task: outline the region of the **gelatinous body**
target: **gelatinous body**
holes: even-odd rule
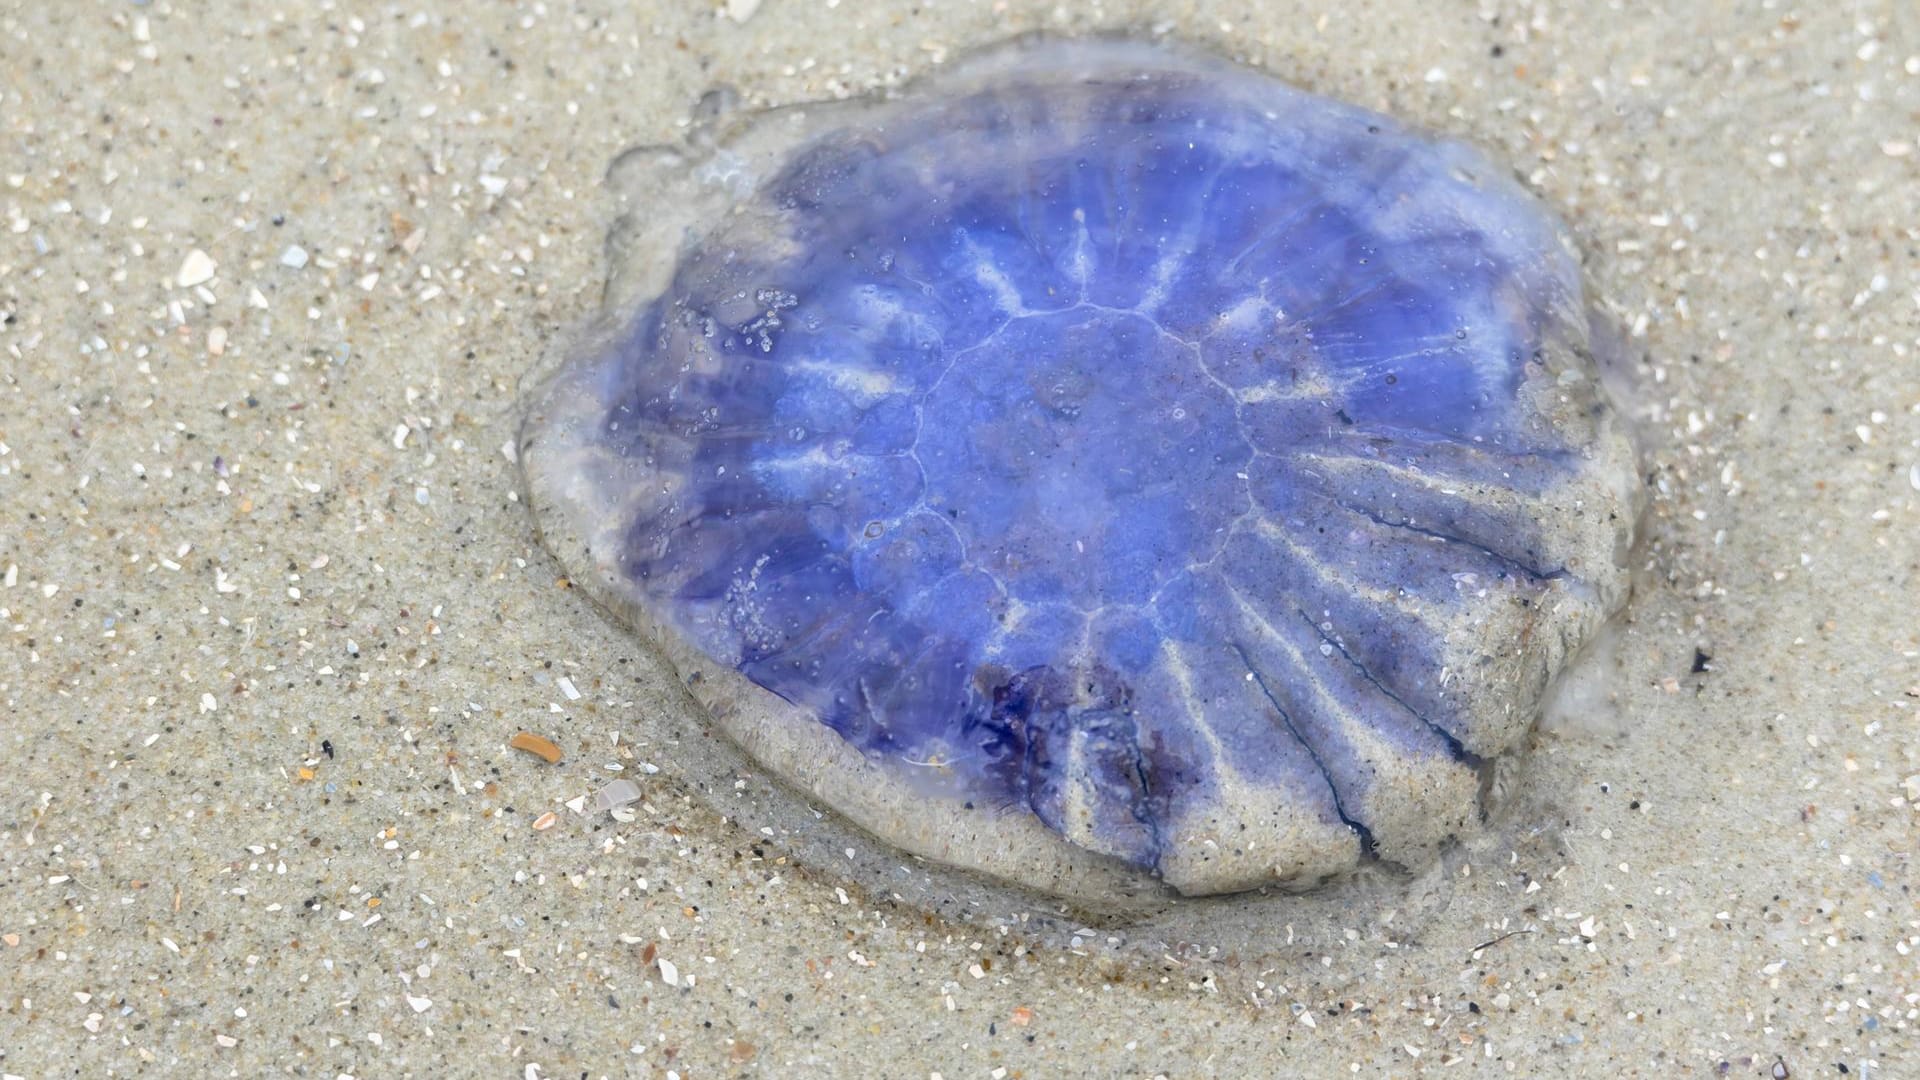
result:
[[[530,410],[523,453],[546,535],[570,570],[665,651],[718,721],[770,769],[902,847],[1052,891],[1088,896],[1154,876],[1189,894],[1318,882],[1371,856],[1414,865],[1474,823],[1484,764],[1526,733],[1548,681],[1623,597],[1634,479],[1631,455],[1595,379],[1578,266],[1556,222],[1476,152],[1226,64],[1144,46],[1106,42],[1028,44],[972,61],[888,101],[784,111],[743,122],[652,200],[640,195],[604,325],[579,345]]]

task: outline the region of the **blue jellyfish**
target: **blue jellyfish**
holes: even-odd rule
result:
[[[1473,150],[1207,56],[1133,41],[1039,41],[986,53],[885,100],[787,109],[726,121],[702,147],[657,153],[616,243],[608,307],[530,404],[521,452],[543,534],[572,577],[665,654],[716,723],[775,775],[903,849],[1053,893],[1091,897],[1153,878],[1187,895],[1315,884],[1373,859],[1413,867],[1477,824],[1488,765],[1523,740],[1554,677],[1624,600],[1637,485],[1632,454],[1596,371],[1594,320],[1565,230],[1505,173]]]

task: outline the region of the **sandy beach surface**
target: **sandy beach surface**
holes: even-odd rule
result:
[[[1172,3],[1158,5],[736,0],[725,3],[0,3],[0,1007],[0,1075],[1031,1078],[1394,1075],[1893,1077],[1920,1075],[1920,909],[1914,894],[1920,747],[1920,20],[1908,4]],[[608,164],[629,146],[679,139],[705,91],[727,85],[748,108],[868,93],[1021,30],[1175,36],[1473,142],[1514,171],[1575,227],[1597,292],[1627,330],[1650,504],[1637,596],[1590,706],[1541,735],[1489,832],[1415,880],[1369,879],[1316,895],[1195,904],[1132,922],[1092,920],[917,866],[798,802],[707,731],[668,670],[569,587],[535,535],[511,452],[523,383],[601,296]],[[642,797],[613,814],[586,801],[623,777]],[[557,765],[507,745],[523,729],[563,749]]]

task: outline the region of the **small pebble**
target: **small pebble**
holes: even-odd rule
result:
[[[203,251],[197,248],[190,251],[182,262],[177,274],[177,284],[184,289],[204,284],[213,278],[217,269],[217,263]]]
[[[510,747],[537,755],[551,764],[560,762],[564,755],[561,749],[552,741],[530,732],[522,731],[513,736],[509,743]]]
[[[641,790],[634,781],[622,778],[609,783],[596,792],[590,809],[596,813],[612,810],[638,801],[641,796]]]

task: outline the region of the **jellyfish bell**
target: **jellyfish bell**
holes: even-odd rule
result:
[[[544,538],[573,578],[667,658],[709,717],[772,774],[901,849],[1038,890],[1081,899],[1312,886],[1375,860],[1416,868],[1476,824],[1487,764],[1518,748],[1556,676],[1626,596],[1623,556],[1635,517],[1633,455],[1592,363],[1590,309],[1564,228],[1478,152],[1210,57],[1131,41],[1039,41],[994,50],[888,97],[726,118],[707,145],[627,161],[669,182],[615,239],[607,312],[532,397],[520,451]]]

